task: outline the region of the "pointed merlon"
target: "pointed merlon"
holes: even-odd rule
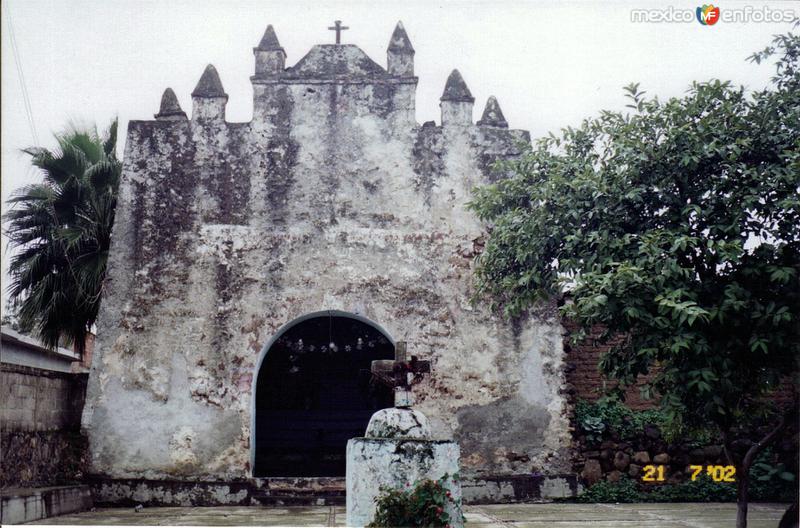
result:
[[[262,38],[256,49],[262,51],[285,51],[280,44],[277,37],[272,25],[268,25]]]
[[[508,123],[504,116],[497,100],[494,96],[490,96],[487,101],[482,117],[477,123],[480,126],[490,126],[502,128],[508,128]]]
[[[442,101],[465,102],[474,103],[474,99],[459,71],[455,68],[448,77],[442,97],[439,99]]]
[[[186,114],[182,110],[175,94],[171,88],[167,88],[162,95],[159,112],[155,116],[156,119],[182,118],[186,118]]]
[[[205,97],[209,98],[218,97],[223,97],[227,98],[227,94],[225,94],[217,71],[213,65],[209,64],[206,68],[199,81],[192,93],[192,97]]]
[[[415,51],[405,30],[403,24],[399,20],[390,39],[390,42],[387,51],[395,53],[401,53],[414,54]]]

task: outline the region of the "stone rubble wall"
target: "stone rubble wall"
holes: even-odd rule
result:
[[[710,465],[725,466],[729,465],[720,443],[712,443],[705,445],[679,440],[669,442],[664,439],[656,426],[647,426],[642,434],[631,440],[606,440],[597,445],[589,443],[583,435],[577,435],[576,446],[575,473],[579,475],[586,486],[590,486],[600,481],[617,482],[625,476],[641,482],[644,467],[648,465],[664,466],[665,484],[676,484],[690,480],[691,474],[690,465],[700,465],[705,468]],[[785,435],[770,448],[789,468],[796,468],[798,456],[797,445],[797,436],[791,437]],[[740,458],[752,443],[753,439],[739,438],[733,442],[734,454]]]
[[[47,486],[73,481],[82,477],[86,463],[86,441],[79,431],[81,411],[83,407],[87,375],[57,372],[10,364],[0,363],[0,487]]]
[[[636,480],[642,480],[644,465],[665,465],[665,475],[668,483],[676,483],[686,481],[689,464],[712,465],[726,465],[721,446],[713,445],[702,447],[690,448],[688,444],[669,444],[661,439],[657,429],[651,428],[648,433],[633,441],[621,441],[605,440],[598,446],[585,447],[579,451],[576,461],[576,468],[586,485],[590,486],[602,480],[618,482],[624,475]]]

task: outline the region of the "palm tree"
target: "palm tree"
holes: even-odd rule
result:
[[[59,146],[54,152],[43,147],[25,149],[33,165],[43,172],[43,183],[26,186],[13,195],[8,203],[11,207],[4,217],[10,248],[15,249],[9,264],[11,279],[8,289],[11,300],[17,308],[21,328],[36,334],[47,347],[54,348],[61,342],[68,345],[72,344],[82,353],[85,339],[98,314],[102,283],[105,273],[122,163],[116,158],[117,119],[102,137],[93,129],[80,130],[72,126],[65,134],[55,135]]]

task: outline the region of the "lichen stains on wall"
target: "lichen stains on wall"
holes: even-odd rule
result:
[[[532,464],[537,465],[531,458],[539,458],[534,454],[546,448],[543,440],[545,431],[549,424],[550,416],[544,408],[529,403],[519,396],[501,398],[485,405],[472,405],[463,407],[457,411],[458,427],[456,437],[465,454],[462,460],[463,469],[487,469],[499,473],[532,472]]]
[[[430,418],[436,435],[454,430],[461,444],[465,470],[478,474],[563,470],[559,455],[568,443],[568,427],[563,415],[562,328],[549,313],[535,314],[512,323],[471,302],[473,257],[481,251],[484,228],[466,207],[472,187],[503,175],[492,171],[492,162],[518,155],[520,142],[528,141],[527,132],[471,122],[472,102],[441,100],[447,124],[419,126],[414,119],[416,77],[386,72],[353,46],[343,50],[315,49],[297,66],[254,75],[254,117],[250,123],[227,123],[224,118],[225,96],[218,78],[209,80],[194,94],[192,120],[174,111],[153,121],[130,121],[116,223],[83,424],[90,440],[92,471],[116,478],[236,479],[249,476],[252,382],[262,346],[286,323],[307,313],[325,310],[356,312],[382,325],[395,340],[407,340],[410,353],[432,360],[433,373],[417,390],[420,409]],[[284,64],[278,55],[263,64]],[[256,54],[284,52],[257,49]]]
[[[421,193],[425,200],[426,204],[430,204],[433,188],[439,178],[443,175],[445,168],[442,157],[443,149],[443,140],[441,128],[436,127],[432,121],[424,124],[417,135],[412,151],[414,162],[413,166],[415,177],[415,190]]]

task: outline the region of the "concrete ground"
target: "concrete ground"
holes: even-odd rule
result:
[[[735,503],[671,503],[667,504],[523,504],[466,506],[467,526],[475,528],[641,528],[728,528],[735,525]],[[31,524],[66,525],[162,525],[185,526],[345,526],[345,512],[343,507],[309,507],[287,508],[243,507],[154,507],[135,512],[133,508],[98,508],[94,511],[61,516],[39,521]],[[749,528],[775,528],[787,505],[779,504],[750,504]]]

